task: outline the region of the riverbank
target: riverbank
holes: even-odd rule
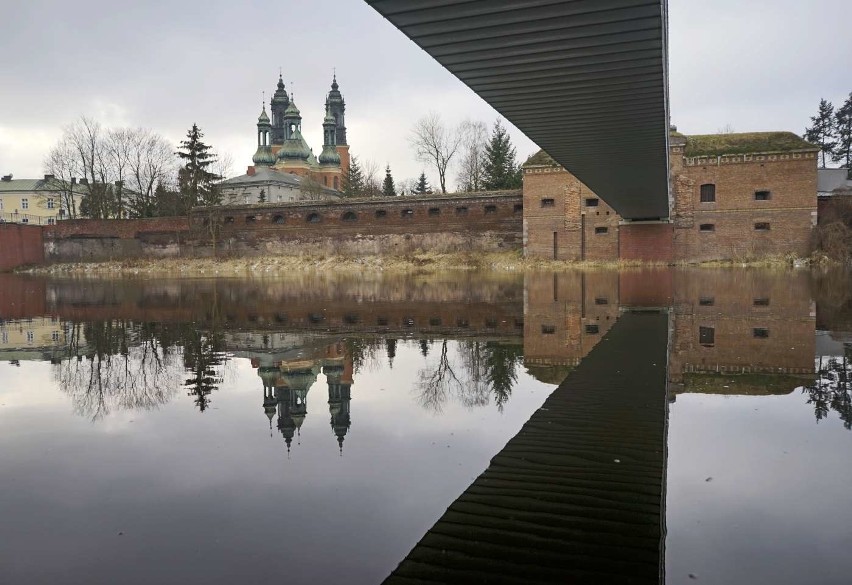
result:
[[[585,269],[610,269],[660,267],[666,264],[635,261],[561,261],[525,258],[518,252],[476,254],[466,253],[433,254],[425,253],[394,257],[371,256],[357,257],[339,255],[327,256],[275,256],[244,258],[177,258],[55,264],[24,269],[18,273],[63,276],[107,276],[126,275],[159,276],[213,277],[278,275],[299,272],[331,270],[339,272],[384,271],[413,273],[452,270],[468,271],[481,270],[512,272],[529,270],[554,271]],[[691,265],[702,267],[741,267],[786,268],[825,264],[823,259],[803,259],[787,256],[723,262],[718,261]]]

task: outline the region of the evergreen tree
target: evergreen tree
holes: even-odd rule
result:
[[[217,161],[211,147],[201,140],[204,135],[195,123],[187,133],[187,139],[181,142],[180,147],[176,154],[181,160],[185,161],[184,166],[179,169],[178,176],[180,193],[186,210],[198,205],[217,205],[221,203],[222,195],[215,182],[222,178],[208,169]]]
[[[358,161],[357,157],[353,156],[350,161],[349,168],[343,184],[343,193],[344,197],[359,197],[364,195],[364,183],[363,172]]]
[[[258,202],[261,203],[266,203],[266,194],[264,189],[261,189],[259,195]]]
[[[826,168],[826,155],[832,158],[837,142],[835,139],[835,123],[833,105],[825,99],[820,99],[818,114],[810,118],[812,125],[805,130],[804,138],[807,140],[820,147],[821,161],[821,168]]]
[[[424,171],[423,171],[418,179],[416,187],[414,193],[419,195],[423,195],[431,192],[431,189],[429,185]]]
[[[484,159],[484,175],[483,186],[489,190],[500,190],[517,188],[521,186],[520,166],[515,163],[516,153],[507,131],[498,119],[493,127],[491,139],[485,148]]]
[[[852,91],[849,96],[842,106],[835,111],[835,117],[836,145],[833,154],[833,159],[838,162],[847,169],[847,177],[852,180]]]
[[[387,165],[386,170],[386,174],[383,183],[382,191],[382,195],[386,197],[394,197],[397,195],[394,182],[389,165]]]

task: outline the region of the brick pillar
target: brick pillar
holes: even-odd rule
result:
[[[673,230],[673,224],[659,222],[661,223],[626,223],[619,226],[619,258],[623,260],[637,260],[653,262],[664,262],[669,263],[674,261]]]

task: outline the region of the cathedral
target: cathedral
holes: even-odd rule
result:
[[[342,188],[344,175],[348,172],[350,158],[345,125],[345,103],[335,76],[325,102],[325,116],[323,122],[323,144],[321,153],[316,157],[302,135],[302,117],[295,101],[295,95],[288,95],[282,77],[278,79],[277,88],[270,102],[271,121],[264,105],[257,123],[257,150],[252,159],[255,171],[265,168],[313,180],[326,189],[338,191]]]

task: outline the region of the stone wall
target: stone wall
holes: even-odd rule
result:
[[[40,264],[44,262],[44,247],[42,241],[42,227],[5,223],[0,223],[0,272],[9,271],[22,266],[33,264]]]
[[[57,262],[90,261],[188,256],[209,256],[214,253],[241,256],[280,255],[404,255],[419,251],[442,252],[481,251],[485,252],[520,249],[523,204],[520,190],[466,195],[381,198],[374,199],[231,206],[197,209],[187,218],[162,218],[131,220],[70,220],[44,229],[46,260]]]

